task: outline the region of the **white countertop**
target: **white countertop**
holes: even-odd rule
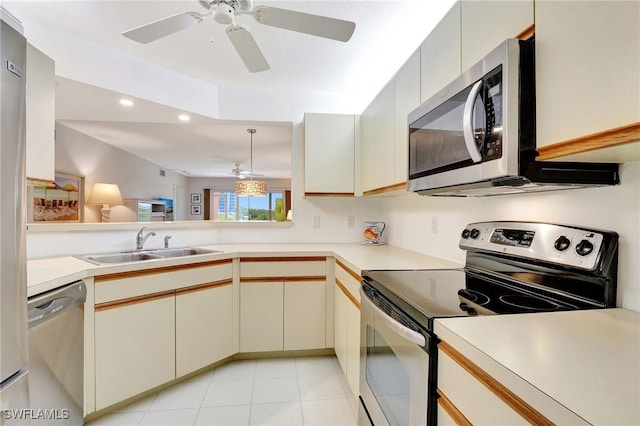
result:
[[[436,333],[445,341],[449,333],[453,333],[505,367],[591,424],[606,425],[640,425],[640,313],[622,309],[596,310],[493,316],[466,317],[437,320]]]
[[[408,250],[386,245],[375,246],[358,244],[309,244],[300,243],[296,244],[238,244],[197,246],[204,248],[223,251],[220,253],[167,259],[149,260],[122,264],[103,266],[96,265],[72,256],[29,260],[27,264],[27,276],[28,296],[32,296],[52,289],[76,280],[103,274],[189,263],[199,261],[240,257],[265,256],[333,256],[343,262],[355,272],[360,273],[365,270],[380,269],[442,269],[461,268],[463,265]]]

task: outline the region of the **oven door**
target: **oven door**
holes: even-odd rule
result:
[[[389,303],[382,302],[385,310],[381,309],[379,300],[371,300],[361,287],[361,341],[362,347],[360,369],[360,400],[359,425],[427,425],[429,357],[427,350],[429,339],[428,333],[415,331],[420,329],[412,320]],[[410,326],[401,324],[398,319]]]

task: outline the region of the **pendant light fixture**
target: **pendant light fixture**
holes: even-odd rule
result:
[[[256,130],[251,128],[246,130],[250,135],[251,141],[250,150],[250,180],[238,180],[235,185],[235,191],[238,196],[244,195],[255,196],[265,196],[267,191],[267,186],[266,182],[262,181],[253,181],[253,136],[256,132]]]

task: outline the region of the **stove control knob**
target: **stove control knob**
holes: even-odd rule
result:
[[[576,251],[578,255],[582,256],[586,256],[592,253],[592,252],[594,248],[593,244],[590,241],[586,240],[581,240],[576,247]]]
[[[459,307],[460,307],[461,310],[465,312],[470,316],[477,316],[477,311],[473,308],[469,306],[465,303],[460,303]]]
[[[470,231],[470,237],[473,239],[477,239],[479,237],[480,233],[480,231],[478,229],[474,228]]]
[[[570,246],[571,242],[568,238],[564,236],[560,236],[555,242],[554,245],[555,249],[562,252],[563,251],[567,250]]]
[[[464,229],[462,232],[461,236],[463,239],[467,239],[469,237],[470,233],[471,232],[467,229]]]

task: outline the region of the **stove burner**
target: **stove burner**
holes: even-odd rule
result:
[[[469,301],[474,303],[478,305],[483,305],[487,304],[490,300],[489,297],[484,294],[474,290],[468,289],[464,289],[464,297],[466,297]]]
[[[560,308],[560,305],[550,301],[527,295],[515,295],[505,295],[498,297],[502,302],[508,305],[523,309],[526,309],[539,312],[546,311],[554,311]]]

